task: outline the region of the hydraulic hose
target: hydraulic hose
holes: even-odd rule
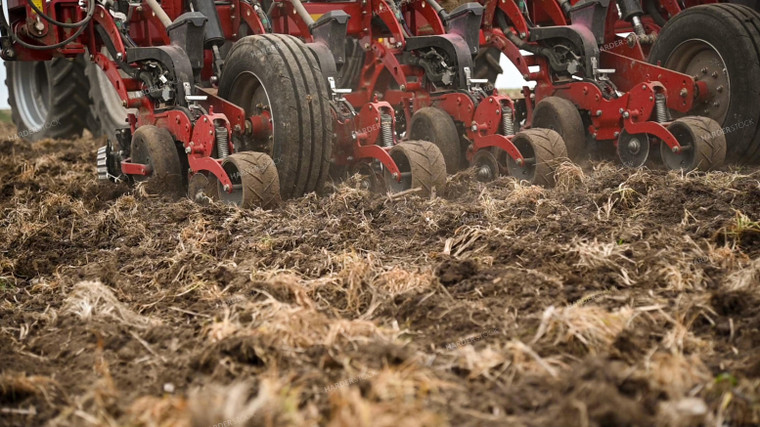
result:
[[[51,24],[64,28],[78,28],[86,25],[89,21],[92,15],[93,14],[89,13],[90,7],[94,11],[95,1],[88,1],[88,14],[80,21],[73,23],[69,23],[58,21],[46,15],[36,6],[32,0],[26,0],[26,2],[31,8],[35,13]]]
[[[88,5],[87,14],[83,20],[78,23],[78,30],[71,36],[65,40],[55,44],[42,46],[28,43],[18,37],[13,31],[6,19],[4,11],[5,9],[2,0],[0,0],[0,24],[3,28],[13,40],[16,43],[28,49],[38,51],[56,49],[65,46],[78,38],[86,28],[86,24],[91,20],[95,10],[95,0],[88,0]],[[31,0],[27,0],[27,2],[31,2]]]

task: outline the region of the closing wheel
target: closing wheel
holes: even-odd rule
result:
[[[89,109],[89,101],[87,97],[88,83],[84,75],[83,62],[78,59],[57,58],[49,61],[21,61],[5,62],[7,74],[6,82],[12,119],[21,138],[30,141],[35,141],[45,138],[67,138],[80,136],[87,125],[87,113]]]
[[[225,66],[219,81],[219,96],[243,108],[247,118],[253,115],[271,118],[270,132],[247,133],[235,146],[236,151],[260,151],[271,155],[279,174],[280,190],[283,198],[297,197],[310,192],[322,190],[329,171],[333,137],[332,125],[333,119],[327,86],[314,54],[304,43],[292,36],[277,34],[246,36],[235,43],[226,57]]]
[[[645,164],[649,156],[650,148],[650,140],[648,134],[630,134],[623,130],[620,135],[617,146],[617,153],[623,165],[630,168],[640,168]]]
[[[550,187],[555,184],[555,170],[560,160],[567,157],[567,150],[563,139],[556,131],[549,129],[530,129],[517,133],[512,141],[523,157],[523,164],[518,164],[510,155],[506,156],[507,171],[518,180],[523,180],[535,185]]]
[[[500,168],[498,160],[489,149],[481,149],[475,153],[472,160],[473,168],[474,166],[477,181],[488,182],[497,178],[500,174]]]
[[[760,27],[760,15],[748,7],[735,4],[710,4],[688,8],[668,21],[660,33],[650,53],[649,62],[693,76],[697,81],[708,88],[707,100],[695,102],[693,109],[685,114],[672,113],[674,117],[699,115],[709,117],[717,121],[722,128],[726,129],[726,138],[728,146],[727,161],[753,163],[760,161],[760,134],[757,129],[760,118],[760,104],[757,100],[760,89]]]
[[[384,179],[389,192],[395,193],[415,188],[421,188],[421,195],[431,195],[434,191],[440,194],[445,190],[446,180],[446,171],[445,162],[440,150],[435,144],[427,141],[405,141],[391,148],[389,153],[401,172],[401,180],[399,181],[389,173],[387,168],[384,172]]]
[[[281,202],[280,185],[277,170],[274,162],[267,154],[255,152],[239,152],[228,156],[223,162],[222,166],[232,182],[231,192],[227,192],[222,188],[220,182],[218,192],[220,200],[225,203],[237,205],[244,208],[260,207],[266,209],[274,208]]]
[[[726,139],[719,124],[714,120],[704,117],[685,117],[675,121],[668,126],[668,130],[672,133],[682,147],[682,152],[675,153],[664,143],[660,143],[660,151],[663,162],[668,169],[676,170],[693,171],[691,170],[708,171],[720,167],[726,159]]]
[[[200,203],[206,203],[213,200],[219,200],[219,196],[218,181],[215,176],[207,174],[203,172],[199,172],[192,175],[189,180],[188,187],[188,198],[193,201]]]
[[[554,96],[550,96],[543,99],[537,104],[533,112],[532,123],[532,128],[542,128],[554,130],[559,133],[564,140],[569,157],[576,161],[584,152],[587,140],[581,115],[576,106],[570,101],[566,99]]]
[[[418,110],[413,114],[409,128],[409,138],[413,140],[418,140],[429,141],[435,144],[440,150],[443,155],[446,165],[446,171],[450,174],[455,173],[461,169],[462,165],[461,150],[459,134],[456,125],[451,117],[444,111],[438,108],[432,107],[425,107]]]
[[[148,165],[150,172],[147,176],[135,175],[131,176],[137,182],[143,182],[147,190],[152,193],[160,193],[178,195],[184,192],[181,165],[175,141],[167,129],[149,125],[143,125],[136,130],[131,140],[131,162]]]

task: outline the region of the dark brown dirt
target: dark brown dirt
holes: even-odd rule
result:
[[[313,195],[290,201],[272,212],[165,199],[138,188],[95,181],[95,140],[25,142],[8,138],[12,129],[5,127],[0,146],[0,425],[130,425],[161,426],[262,425],[409,426],[422,425],[639,426],[760,425],[760,171],[740,170],[685,176],[658,170],[627,171],[605,162],[583,169],[565,165],[553,190],[522,186],[507,177],[483,186],[464,173],[450,179],[447,198],[390,198],[356,189],[349,181],[321,198]]]

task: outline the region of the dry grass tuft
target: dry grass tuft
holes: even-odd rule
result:
[[[633,319],[636,314],[634,309],[626,307],[610,312],[600,307],[589,305],[574,305],[557,309],[553,306],[548,307],[543,313],[541,323],[531,343],[542,341],[548,341],[555,345],[560,344],[579,345],[591,354],[597,354],[605,350],[615,338]]]
[[[76,284],[64,300],[62,312],[73,314],[86,321],[95,318],[111,319],[136,328],[145,328],[160,324],[159,320],[140,315],[131,310],[124,304],[119,301],[110,288],[99,281],[83,281]]]

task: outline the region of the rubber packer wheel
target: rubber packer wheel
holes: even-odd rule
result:
[[[435,191],[439,195],[445,191],[446,181],[446,170],[444,158],[439,148],[433,143],[426,141],[405,141],[393,147],[389,153],[401,172],[401,182],[397,181],[386,169],[384,175],[387,188],[391,193],[395,193],[414,188],[422,188],[421,195],[430,195]]]
[[[313,191],[321,191],[328,175],[333,141],[332,125],[333,121],[327,87],[316,58],[303,42],[289,35],[268,34],[243,37],[233,45],[225,60],[225,67],[219,81],[219,96],[244,108],[246,116],[257,115],[269,110],[273,124],[272,136],[244,138],[242,145],[235,147],[237,151],[261,151],[271,155],[279,174],[281,194],[283,198],[297,197]]]
[[[184,188],[180,161],[175,141],[168,130],[151,125],[143,125],[136,130],[131,140],[131,161],[134,163],[150,165],[151,173],[146,176],[133,175],[133,179],[137,182],[143,182],[149,192],[178,195],[184,192]]]
[[[9,95],[8,100],[11,110],[12,121],[16,126],[20,138],[30,141],[35,141],[45,138],[68,138],[81,136],[83,130],[87,127],[89,106],[88,94],[88,83],[84,74],[83,61],[76,59],[57,58],[49,61],[25,62],[5,62],[7,76],[5,81]]]
[[[506,163],[509,174],[521,181],[523,180],[535,185],[550,187],[555,185],[555,171],[560,159],[567,158],[567,151],[564,141],[558,132],[550,129],[530,129],[517,133],[512,141],[525,160],[524,165],[518,165],[513,158],[506,154]]]
[[[575,105],[570,101],[566,99],[554,96],[550,96],[545,98],[538,102],[533,112],[532,123],[532,128],[542,128],[554,130],[561,135],[565,142],[567,153],[571,159],[578,160],[585,151],[586,141],[586,137],[583,122],[579,111]]]
[[[218,193],[221,201],[230,204],[234,204],[244,208],[260,207],[266,209],[275,208],[281,201],[279,178],[275,164],[267,154],[256,152],[239,152],[229,156],[223,161],[222,166],[232,181],[233,187],[231,192],[224,191],[220,182]]]
[[[686,114],[712,117],[725,130],[728,147],[727,162],[757,163],[760,159],[760,135],[757,128],[760,117],[760,78],[760,15],[748,7],[735,4],[710,4],[688,8],[668,21],[660,33],[650,53],[649,62],[689,74],[707,85],[710,90],[709,98],[704,102],[697,102],[692,110]],[[673,113],[676,118],[682,114]]]
[[[714,120],[704,117],[692,117],[680,118],[669,125],[668,129],[676,138],[680,144],[686,148],[681,154],[675,153],[664,143],[660,143],[660,152],[665,166],[673,170],[693,171],[691,170],[708,171],[720,167],[724,162],[726,154],[726,139],[719,124]]]
[[[451,117],[444,111],[438,108],[432,107],[425,107],[420,109],[413,114],[409,128],[409,138],[412,140],[418,140],[429,141],[433,143],[440,149],[445,161],[447,173],[453,174],[460,170],[462,165],[460,141],[456,125]]]

